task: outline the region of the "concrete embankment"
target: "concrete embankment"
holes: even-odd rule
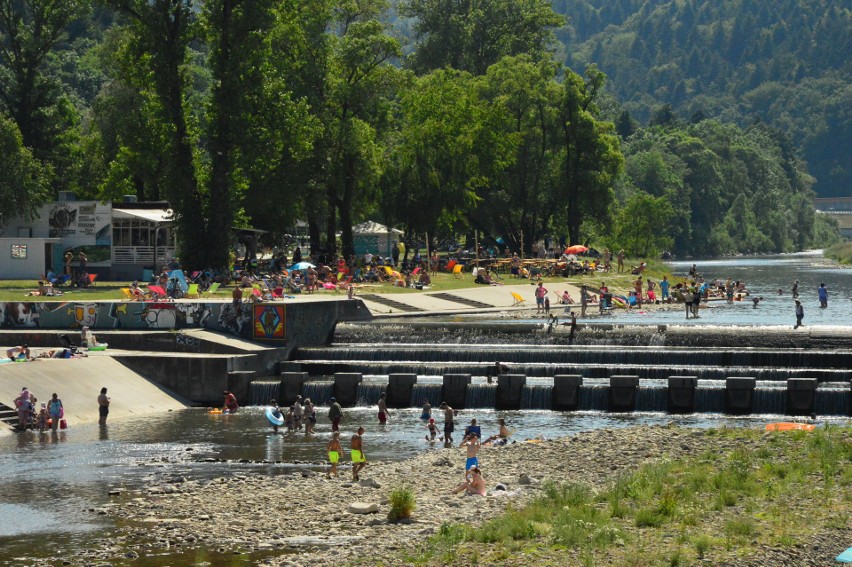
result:
[[[102,387],[106,387],[111,398],[109,420],[136,418],[149,414],[178,409],[186,407],[182,400],[106,355],[93,356],[81,359],[41,359],[27,363],[13,363],[0,365],[0,401],[10,407],[24,386],[34,393],[39,403],[48,401],[54,391],[62,400],[69,425],[95,422],[99,419],[97,397]],[[9,430],[0,427],[0,434]]]

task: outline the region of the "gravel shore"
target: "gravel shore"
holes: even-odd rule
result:
[[[307,470],[288,475],[240,474],[196,482],[165,471],[134,490],[114,490],[112,504],[86,513],[105,515],[114,519],[117,527],[97,540],[90,550],[65,556],[66,565],[118,563],[154,555],[175,556],[175,564],[195,564],[184,560],[202,549],[220,556],[248,554],[253,564],[322,566],[364,564],[404,565],[406,552],[411,552],[445,522],[475,524],[498,516],[508,505],[519,506],[539,493],[541,481],[580,481],[601,489],[621,473],[636,469],[639,465],[660,459],[696,456],[709,450],[725,453],[741,446],[741,442],[701,430],[667,426],[593,431],[558,440],[514,443],[502,448],[482,448],[479,461],[490,492],[485,498],[450,494],[453,487],[464,478],[465,449],[454,448],[420,454],[406,461],[369,463],[358,482],[352,482],[348,467],[341,468],[339,478],[325,479],[325,475]],[[845,529],[807,535],[807,544],[782,548],[768,548],[756,559],[715,557],[706,565],[830,565],[835,555],[852,544],[852,526]],[[392,525],[387,520],[389,491],[404,484],[414,489],[417,504],[411,521]],[[377,506],[377,513],[357,514],[348,510],[355,502]],[[365,451],[369,461],[369,439],[365,439]],[[494,490],[499,482],[507,490]],[[208,557],[210,564],[221,564]]]

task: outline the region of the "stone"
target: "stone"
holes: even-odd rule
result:
[[[377,513],[379,510],[379,505],[376,503],[354,502],[348,506],[347,511],[353,514],[364,514]]]
[[[367,479],[363,479],[358,482],[359,485],[363,487],[380,488],[381,488],[381,486],[375,479],[369,478]]]

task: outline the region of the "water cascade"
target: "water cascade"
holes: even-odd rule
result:
[[[553,387],[542,385],[530,385],[528,384],[523,386],[521,397],[521,409],[551,409],[553,406],[552,397]]]
[[[310,380],[303,383],[301,391],[302,398],[309,398],[315,406],[328,406],[330,398],[334,396],[334,382],[330,381],[320,381]]]
[[[494,408],[496,405],[496,398],[497,386],[493,384],[471,384],[467,386],[465,394],[465,408]]]
[[[434,411],[441,404],[442,388],[442,383],[415,383],[412,390],[410,406],[415,407],[422,407],[424,399],[428,400]]]
[[[259,406],[268,405],[271,400],[279,401],[280,380],[255,380],[249,383],[248,393],[249,399],[249,405]]]
[[[376,406],[382,393],[386,390],[388,384],[380,383],[367,383],[363,382],[358,385],[357,400],[356,405],[362,407],[367,407]]]

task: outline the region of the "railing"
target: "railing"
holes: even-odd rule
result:
[[[123,264],[153,264],[154,260],[154,252],[155,248],[152,246],[112,246],[112,262],[114,265]],[[175,251],[174,247],[157,247],[157,263],[161,265],[174,257]]]

